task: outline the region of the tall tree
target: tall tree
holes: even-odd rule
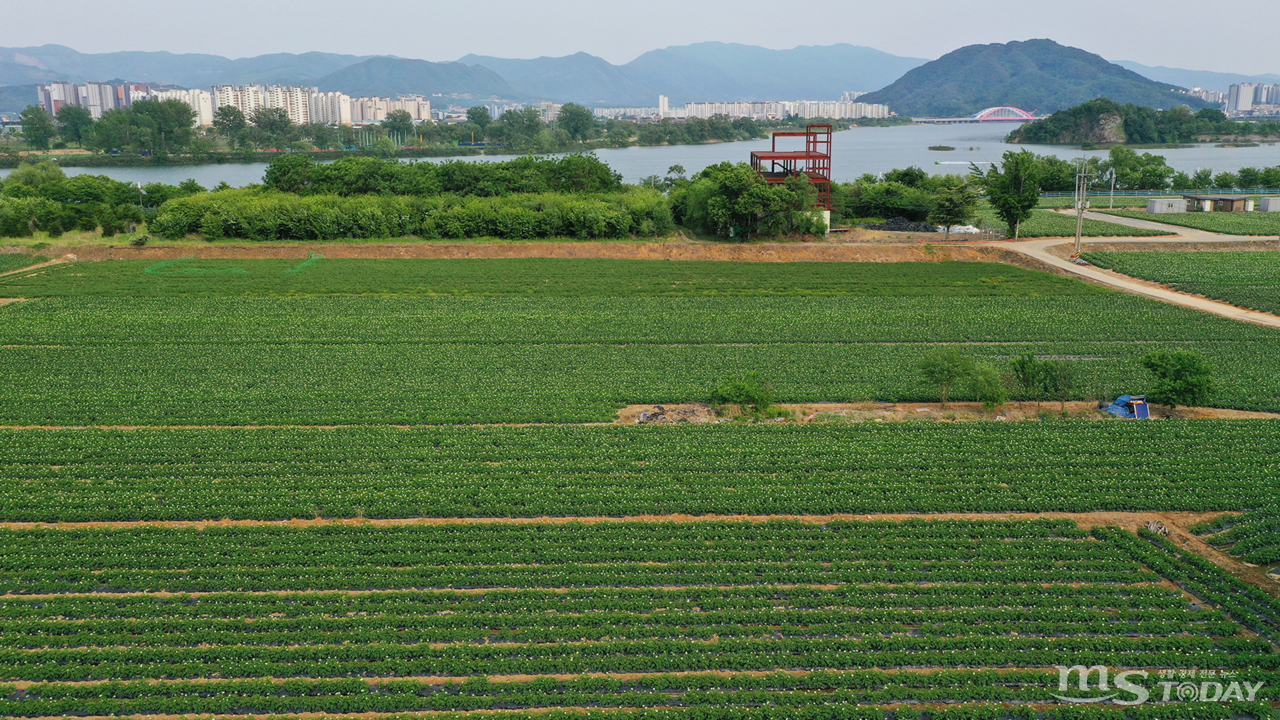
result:
[[[246,115],[239,109],[233,106],[221,106],[214,112],[213,123],[216,130],[228,139],[235,139],[247,124]]]
[[[477,105],[468,109],[466,114],[468,122],[474,124],[480,128],[482,132],[489,126],[493,119],[488,108],[482,105]]]
[[[21,111],[22,131],[23,138],[34,148],[38,150],[49,150],[50,142],[58,132],[52,116],[42,107],[32,105]]]
[[[971,187],[967,183],[958,186],[941,188],[935,195],[933,208],[928,216],[929,222],[938,225],[942,225],[946,227],[944,240],[949,240],[951,226],[968,224],[973,217],[977,204],[977,198]]]
[[[63,105],[58,111],[56,116],[60,134],[65,142],[81,144],[83,140],[84,133],[94,122],[90,111],[86,108],[76,105]]]
[[[581,105],[574,103],[568,103],[563,105],[556,120],[556,125],[567,132],[574,141],[582,141],[588,139],[596,124],[596,120],[592,111]]]
[[[276,137],[284,137],[293,125],[285,108],[269,108],[263,107],[255,110],[248,118],[249,123],[269,136]]]
[[[977,184],[986,190],[988,200],[1017,240],[1020,236],[1020,223],[1030,218],[1033,210],[1039,202],[1040,189],[1039,180],[1039,165],[1033,152],[1024,150],[1019,152],[1009,151],[1004,153],[1000,167],[993,165],[984,173],[975,166],[971,169],[971,175]]]
[[[380,124],[385,131],[390,134],[394,134],[400,137],[407,137],[413,133],[414,129],[414,122],[411,114],[407,110],[392,110]]]

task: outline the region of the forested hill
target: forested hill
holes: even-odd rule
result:
[[[1239,122],[1228,119],[1220,110],[1205,108],[1194,113],[1184,106],[1163,110],[1128,103],[1123,105],[1106,98],[1101,98],[1055,113],[1047,118],[1020,126],[1009,137],[1010,142],[1039,144],[1116,143],[1145,144],[1193,142],[1210,137],[1280,136],[1280,123]]]
[[[920,117],[965,117],[989,107],[1012,105],[1038,114],[1058,111],[1101,97],[1158,108],[1169,108],[1184,104],[1198,109],[1206,103],[1177,92],[1175,86],[1152,81],[1089,52],[1043,39],[999,44],[966,46],[910,71],[890,86],[859,99],[865,102],[886,103],[899,114]]]

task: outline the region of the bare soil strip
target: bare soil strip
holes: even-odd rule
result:
[[[900,403],[878,402],[844,403],[783,403],[776,406],[792,413],[791,417],[774,419],[771,423],[852,422],[871,421],[891,422],[914,421],[962,422],[967,421],[1036,421],[1043,417],[1066,415],[1072,419],[1118,421],[1116,417],[1100,411],[1094,401],[1037,402],[1009,402],[993,410],[986,410],[979,402],[951,402],[944,408],[938,403]],[[180,424],[152,425],[0,425],[0,431],[66,431],[89,430],[112,431],[317,429],[322,430],[387,427],[402,429],[452,427],[515,427],[628,425],[641,423],[642,415],[652,415],[661,407],[662,419],[645,419],[652,424],[706,423],[731,421],[737,413],[719,416],[713,407],[704,403],[675,403],[671,404],[634,404],[623,407],[612,422],[576,423],[486,423],[462,425],[313,425],[291,424],[217,425]],[[1255,420],[1280,420],[1280,413],[1274,413],[1203,407],[1179,407],[1175,411],[1163,406],[1151,405],[1152,418]]]
[[[782,520],[816,524],[844,521],[901,522],[911,520],[985,520],[996,521],[1050,519],[1068,519],[1086,530],[1095,526],[1116,525],[1133,531],[1149,522],[1156,519],[1166,524],[1189,525],[1232,513],[1107,512],[1075,513],[1044,512],[1040,513],[947,513],[788,515],[695,515],[677,514],[606,517],[602,516],[527,517],[499,518],[472,517],[367,519],[363,518],[329,518],[273,520],[109,521],[41,523],[37,522],[1,522],[0,528],[14,530],[52,529],[56,530],[105,529],[125,529],[138,527],[191,528],[278,526],[307,527],[340,525],[368,526],[552,524],[655,523],[685,523],[730,522],[759,523]]]

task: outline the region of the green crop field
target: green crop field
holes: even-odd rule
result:
[[[937,390],[922,383],[913,369],[921,354],[940,343],[960,343],[972,356],[1006,366],[1012,357],[1028,351],[1071,360],[1081,376],[1072,395],[1090,400],[1141,390],[1149,377],[1136,360],[1159,347],[1190,348],[1209,356],[1220,372],[1219,406],[1280,411],[1280,333],[1006,266],[977,264],[818,264],[811,277],[779,278],[766,283],[724,272],[723,264],[688,263],[683,281],[625,280],[622,261],[598,261],[599,275],[565,260],[566,276],[555,275],[555,261],[531,262],[526,276],[514,260],[511,274],[480,278],[474,286],[496,295],[530,284],[555,295],[580,282],[579,297],[462,297],[465,280],[440,280],[441,298],[418,295],[257,298],[240,295],[269,292],[281,274],[264,274],[255,288],[199,278],[200,295],[222,286],[229,296],[172,299],[136,297],[57,297],[52,284],[66,276],[70,293],[112,292],[145,272],[135,264],[81,264],[0,285],[3,294],[46,298],[0,308],[0,360],[7,380],[0,385],[0,423],[49,425],[282,424],[386,424],[609,421],[622,405],[697,401],[707,398],[719,378],[763,370],[782,402],[937,399]],[[319,275],[313,293],[326,289],[329,279]],[[764,274],[779,265],[758,264],[750,270]],[[477,270],[479,261],[449,261]],[[127,276],[116,287],[112,272]]]
[[[926,263],[841,263],[819,262],[775,263],[702,261],[686,262],[634,260],[502,259],[451,260],[349,259],[314,259],[252,260],[107,261],[50,267],[33,276],[0,278],[1,297],[282,297],[338,295],[499,296],[536,297],[692,297],[722,295],[787,296],[855,295],[860,296],[1016,296],[1097,294],[1097,289],[1059,277],[1006,265],[960,262]]]
[[[1012,266],[978,263],[747,263],[573,260],[307,260],[86,261],[0,279],[0,296],[31,299],[0,307],[0,718],[116,717],[635,720],[1174,720],[1273,720],[1280,705],[1280,599],[1157,534],[1120,529],[1194,512],[1235,544],[1265,547],[1280,480],[1280,424],[1274,420],[1091,421],[1070,419],[1007,422],[609,424],[620,405],[706,400],[720,379],[756,371],[770,380],[778,401],[935,400],[915,369],[923,352],[952,347],[1004,370],[1024,351],[1066,362],[1077,371],[1073,398],[1142,391],[1150,376],[1137,359],[1154,348],[1195,349],[1216,365],[1219,406],[1280,410],[1280,333]],[[1059,669],[1104,666],[1113,685],[1081,689]]]
[[[1099,210],[1098,212],[1202,230],[1211,232],[1234,235],[1269,236],[1280,236],[1280,213],[1238,213],[1196,212],[1153,215],[1140,210]]]
[[[1195,526],[1190,529],[1205,536],[1206,541],[1214,545],[1227,548],[1230,553],[1241,557],[1245,562],[1266,566],[1280,564],[1280,505],[1265,502],[1258,510],[1237,516],[1229,515]]]
[[[1075,216],[1062,214],[1045,209],[1034,210],[1031,218],[1022,224],[1020,237],[1027,239],[1043,237],[1075,237],[1076,221]],[[1134,237],[1171,235],[1176,233],[1138,228],[1134,228],[1114,223],[1085,218],[1082,235],[1086,237]],[[992,208],[984,206],[978,210],[978,219],[987,227],[1004,228],[1003,224]]]
[[[741,708],[766,702],[779,718],[826,708],[821,717],[869,716],[878,706],[910,700],[947,703],[1057,703],[1056,664],[1181,668],[1223,667],[1254,687],[1253,696],[1220,708],[1237,716],[1268,717],[1280,660],[1270,641],[1280,623],[1280,604],[1214,568],[1119,530],[1082,531],[1069,521],[945,521],[933,522],[606,523],[593,525],[505,525],[0,531],[0,629],[0,682],[32,683],[0,695],[0,712],[11,717],[209,713],[394,712],[591,706],[609,708],[669,707],[667,717],[736,718]],[[1159,572],[1177,576],[1223,608],[1189,605],[1179,591],[1158,585]],[[1179,703],[1180,711],[1216,717],[1212,703]],[[589,673],[639,673],[622,679],[565,678]],[[1158,676],[1133,680],[1159,699]],[[780,670],[798,674],[757,676],[707,673]],[[546,678],[493,683],[486,677],[518,674]],[[1012,676],[973,668],[1022,668]]]
[[[1280,454],[1280,425],[1273,421],[1250,423],[1124,423],[1108,422],[817,425],[765,426],[595,427],[573,426],[409,428],[311,428],[0,431],[0,522],[343,518],[604,516],[960,512],[1220,511],[1265,505],[1273,496],[1280,473],[1268,460]],[[1197,455],[1194,468],[1182,458]]]
[[[48,257],[23,253],[0,253],[0,273],[3,273],[28,267],[37,264],[48,261]]]
[[[1242,307],[1272,313],[1280,313],[1280,254],[1254,251],[1176,252],[1151,251],[1141,252],[1090,252],[1083,256],[1093,264],[1125,274],[1165,284],[1179,291],[1202,295]]]

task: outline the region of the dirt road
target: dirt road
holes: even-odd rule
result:
[[[1052,267],[1123,291],[1142,295],[1165,302],[1202,311],[1239,321],[1280,328],[1280,316],[1244,309],[1222,302],[1172,290],[1162,285],[1124,275],[1090,265],[1078,265],[1050,250],[1075,241],[1065,238],[1013,242],[991,243],[1034,259]],[[1121,241],[1127,245],[1174,243],[1193,246],[1197,243],[1220,245],[1224,243],[1248,243],[1256,245],[1261,237],[1224,235],[1141,220],[1089,213],[1085,213],[1086,218],[1138,228],[1162,230],[1178,233],[1169,237],[1101,238],[1082,238],[1082,248],[1097,243],[1113,244]]]

